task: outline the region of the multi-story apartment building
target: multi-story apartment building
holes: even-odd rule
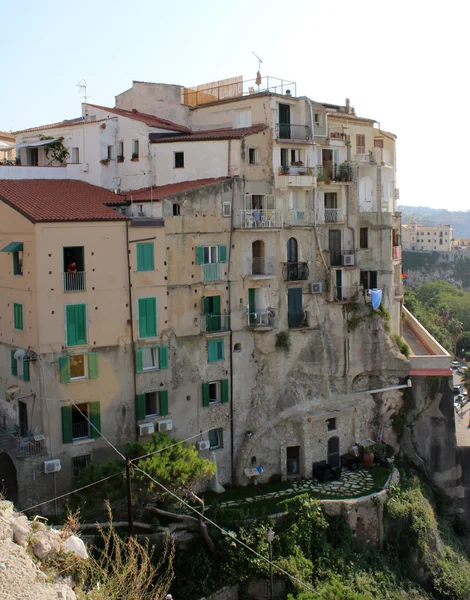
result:
[[[200,451],[217,463],[219,481],[246,484],[255,466],[263,480],[275,475],[311,477],[312,462],[327,460],[334,463],[355,443],[373,437],[378,420],[390,436],[388,402],[396,401],[401,392],[390,390],[382,408],[375,403],[373,393],[414,372],[377,320],[368,316],[369,289],[380,288],[393,333],[402,332],[400,216],[396,211],[395,136],[376,127],[373,120],[358,117],[350,105],[321,104],[292,94],[293,84],[255,90],[238,81],[194,89],[138,82],[116,98],[116,109],[86,106],[81,123],[56,126],[50,137],[61,136],[69,151],[85,137],[84,153],[96,154],[94,181],[104,188],[121,190],[122,196],[75,181],[0,181],[0,251],[3,297],[1,326],[3,427],[15,432],[15,443],[35,450],[9,453],[8,469],[18,472],[21,502],[51,494],[51,487],[68,488],[72,474],[89,461],[103,458],[106,444],[66,398],[83,407],[111,442],[120,445],[128,439],[143,439],[153,431],[167,430],[180,437],[192,437]],[[142,173],[135,174],[135,161],[115,162],[112,178],[101,172],[111,166],[99,163],[102,150],[122,138],[126,156],[135,132],[124,133],[126,126],[143,128],[138,150],[145,148]],[[52,479],[40,472],[43,458],[61,459],[62,471]],[[431,370],[421,361],[418,376],[446,371],[437,360]],[[43,177],[61,168],[66,175],[68,167],[30,167]],[[78,169],[74,175],[83,180],[91,170]],[[20,392],[4,392],[16,384]],[[30,459],[24,452],[42,453]],[[8,178],[17,178],[12,166]]]
[[[452,251],[454,230],[450,225],[442,225],[428,226],[415,223],[401,225],[402,241],[402,246],[404,250],[411,251],[433,251],[448,252]]]

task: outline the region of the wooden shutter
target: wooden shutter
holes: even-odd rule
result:
[[[137,349],[135,353],[136,373],[140,373],[143,372],[143,350],[141,349]]]
[[[163,416],[167,416],[168,414],[168,392],[167,390],[163,390],[159,392],[159,407],[160,415]]]
[[[227,246],[225,245],[219,245],[218,248],[218,262],[221,263],[226,263],[227,261]]]
[[[196,249],[196,264],[204,264],[204,246],[197,246]]]
[[[62,383],[66,383],[70,382],[71,378],[70,367],[70,361],[68,356],[62,356],[64,357],[59,357],[59,361],[60,381]]]
[[[202,392],[203,406],[208,408],[209,404],[209,383],[202,383]]]
[[[221,380],[221,402],[224,403],[228,403],[229,401],[229,383],[228,379],[225,379]]]
[[[77,327],[78,345],[87,344],[87,338],[86,315],[86,307],[85,303],[80,305],[76,305],[76,317]]]
[[[148,337],[155,337],[157,332],[156,329],[156,298],[140,298],[138,302],[139,320],[139,337],[143,338]]]
[[[95,439],[100,437],[101,434],[94,428],[96,427],[100,431],[101,430],[100,409],[100,402],[91,402],[90,405],[89,416],[91,424],[95,426],[94,427],[90,427],[91,431],[91,437]]]
[[[61,406],[62,426],[62,441],[64,444],[73,443],[72,428],[72,406]]]
[[[13,304],[14,312],[14,328],[19,330],[23,330],[23,307],[21,304],[15,303]]]
[[[154,270],[154,242],[149,242],[145,243],[137,243],[137,271],[147,271]]]
[[[15,350],[11,350],[11,373],[13,376],[17,376],[18,374],[17,365],[17,361],[15,358]]]
[[[79,305],[70,305],[66,307],[66,328],[67,346],[82,345],[87,343],[86,310],[86,304],[81,304]]]
[[[204,315],[206,315],[210,313],[210,301],[209,297],[203,297],[202,300],[202,311]]]
[[[215,362],[216,360],[215,355],[216,357],[216,345],[215,347],[216,340],[209,340],[208,343],[208,362]]]
[[[29,360],[24,357],[22,363],[23,369],[23,373],[22,378],[25,382],[30,380],[30,364]]]
[[[216,340],[216,360],[224,360],[224,341],[225,340],[221,339],[220,340]]]
[[[168,347],[166,346],[160,346],[158,350],[158,365],[159,369],[163,370],[168,368]]]
[[[96,353],[89,353],[88,356],[88,378],[90,379],[94,379],[98,378],[98,354]]]
[[[141,420],[145,419],[146,413],[146,409],[145,394],[138,394],[136,397],[136,406],[137,420]]]

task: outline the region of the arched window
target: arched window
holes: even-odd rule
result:
[[[290,263],[297,263],[298,261],[298,244],[296,239],[291,237],[288,241],[287,246],[287,262]]]

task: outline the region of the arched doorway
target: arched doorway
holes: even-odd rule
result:
[[[18,503],[18,495],[17,474],[15,465],[9,455],[5,452],[0,452],[0,493],[8,500],[16,504]]]
[[[340,442],[339,437],[335,436],[328,440],[328,450],[327,463],[333,467],[340,467]]]
[[[263,240],[257,240],[252,243],[252,275],[261,275],[265,274],[265,245]]]
[[[288,241],[287,246],[287,262],[290,263],[298,263],[298,244],[296,239],[291,237]]]

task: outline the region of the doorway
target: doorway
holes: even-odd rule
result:
[[[304,318],[302,302],[302,288],[288,288],[288,328],[297,328],[301,326]]]
[[[336,297],[340,302],[343,298],[343,291],[342,274],[342,270],[338,269],[337,271],[336,269],[336,282],[335,280],[336,286]]]
[[[252,275],[265,275],[265,246],[264,241],[258,240],[252,243]]]
[[[340,444],[339,437],[335,436],[328,440],[327,460],[327,464],[333,467],[340,467]]]
[[[341,266],[342,262],[341,249],[341,230],[333,229],[329,231],[329,244],[330,262],[330,266]]]
[[[27,404],[22,401],[18,401],[18,410],[19,428],[19,432],[21,437],[26,437],[28,434],[28,425]]]
[[[286,451],[287,467],[287,476],[299,475],[300,471],[300,449],[299,445],[294,447],[287,447]]]
[[[290,105],[283,104],[279,104],[279,138],[284,139],[291,139],[291,118],[290,109],[291,109]]]

